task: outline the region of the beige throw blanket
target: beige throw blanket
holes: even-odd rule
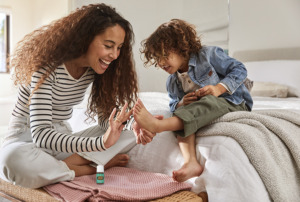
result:
[[[229,113],[221,117],[209,125],[201,129],[197,132],[197,136],[217,136],[221,135],[231,137],[237,141],[244,150],[253,166],[257,171],[265,185],[269,193],[271,199],[276,202],[280,202],[284,201],[295,202],[300,200],[300,114],[295,113],[287,110],[270,110],[268,111],[244,112],[235,112]]]

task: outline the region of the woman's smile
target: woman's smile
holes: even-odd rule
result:
[[[102,60],[104,59],[99,59],[99,62],[102,69],[106,70],[111,62],[110,61]]]

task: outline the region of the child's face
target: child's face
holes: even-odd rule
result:
[[[170,74],[173,74],[178,71],[181,72],[187,72],[188,70],[188,60],[187,60],[182,56],[176,53],[172,52],[170,52],[168,56],[169,57],[161,57],[159,61],[158,62],[158,66]]]

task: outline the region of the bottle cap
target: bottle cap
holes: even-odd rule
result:
[[[97,172],[104,172],[104,166],[102,165],[97,165]]]

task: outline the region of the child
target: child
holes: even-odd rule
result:
[[[247,71],[242,63],[228,56],[221,48],[217,47],[202,46],[199,38],[193,26],[182,20],[174,19],[169,22],[162,24],[150,37],[143,41],[143,48],[141,52],[145,55],[146,60],[144,64],[148,64],[158,66],[170,74],[167,80],[167,88],[168,94],[171,99],[169,104],[171,112],[174,113],[172,117],[160,120],[155,118],[149,113],[140,100],[137,101],[133,111],[135,120],[140,127],[152,132],[175,131],[179,134],[177,137],[184,160],[184,164],[179,170],[173,171],[173,178],[177,181],[182,182],[194,177],[198,176],[202,173],[203,168],[197,160],[195,148],[195,134],[198,129],[208,124],[217,118],[229,112],[238,111],[251,111],[253,102],[248,90],[243,83],[247,76]]]

